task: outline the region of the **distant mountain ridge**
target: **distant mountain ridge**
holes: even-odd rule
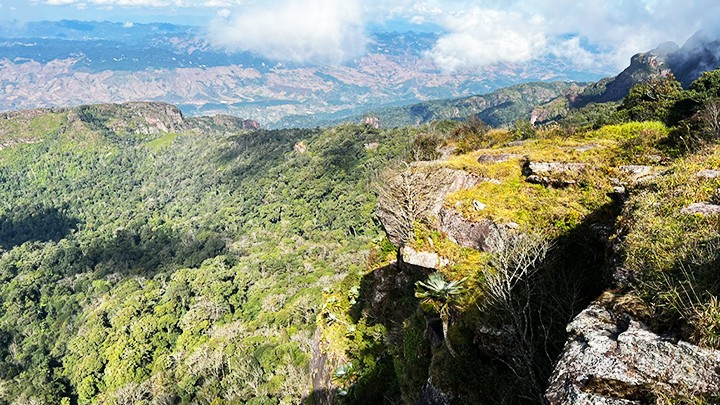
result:
[[[377,118],[382,126],[389,127],[400,127],[426,124],[432,121],[446,119],[453,120],[464,119],[470,116],[476,116],[490,125],[498,127],[512,125],[517,119],[528,119],[535,107],[557,99],[572,99],[584,89],[584,85],[573,82],[536,82],[519,84],[497,90],[487,94],[459,98],[429,101],[409,105],[376,109],[360,115],[355,115],[315,123],[319,125],[333,125],[344,122],[360,122],[364,116],[371,116]],[[291,123],[297,126],[312,126],[313,121],[305,121],[297,117],[288,117],[283,121],[288,127]]]
[[[704,31],[700,31],[692,37],[681,47],[672,42],[667,42],[648,52],[636,54],[632,57],[630,65],[617,76],[603,79],[587,88],[573,103],[573,107],[579,107],[592,103],[599,103],[620,100],[626,96],[633,85],[662,77],[672,73],[679,82],[686,88],[704,72],[720,67],[720,39]]]
[[[607,73],[600,70],[585,72],[558,58],[545,58],[521,64],[495,64],[476,71],[448,73],[439,69],[425,55],[438,38],[438,34],[417,32],[373,32],[365,55],[340,66],[325,66],[278,63],[247,52],[227,52],[212,45],[202,28],[164,24],[125,24],[103,22],[59,21],[23,24],[0,23],[0,111],[74,105],[136,101],[158,101],[176,104],[188,115],[206,115],[225,113],[252,118],[269,127],[287,116],[313,116],[318,120],[361,113],[385,105],[399,105],[436,99],[454,98],[486,93],[522,82],[569,80],[594,81]]]
[[[630,65],[616,76],[605,78],[593,83],[557,82],[550,83],[540,82],[520,84],[496,90],[488,94],[449,99],[429,101],[402,106],[391,106],[375,109],[364,113],[378,118],[383,125],[392,127],[423,124],[434,120],[449,119],[464,119],[472,115],[493,126],[508,126],[519,120],[528,120],[534,124],[550,122],[567,115],[571,108],[579,108],[591,103],[617,102],[623,99],[634,85],[673,74],[686,88],[704,72],[720,67],[720,39],[702,31],[695,34],[681,47],[672,42],[663,43],[651,51],[634,55],[631,59]],[[294,116],[287,117],[281,122],[298,126],[329,125],[345,122],[359,122],[363,115],[347,115],[323,121],[314,121]]]

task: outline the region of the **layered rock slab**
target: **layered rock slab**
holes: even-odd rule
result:
[[[627,314],[619,314],[605,305],[596,302],[580,313],[567,327],[570,337],[549,381],[546,398],[552,404],[641,404],[660,393],[665,395],[692,397],[720,392],[720,351],[703,348],[681,341],[676,342],[653,333],[642,323]]]

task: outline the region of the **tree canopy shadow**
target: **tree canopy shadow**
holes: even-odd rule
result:
[[[64,210],[53,207],[26,207],[24,208],[19,208],[9,215],[0,217],[0,248],[8,250],[27,242],[34,241],[58,241],[68,235],[77,228],[80,221],[65,214]]]

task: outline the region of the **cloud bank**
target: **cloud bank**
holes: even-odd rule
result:
[[[194,7],[199,8],[230,7],[242,5],[245,2],[242,0],[45,0],[44,3],[48,5],[60,6],[71,5],[75,5],[79,7],[86,7],[90,5],[106,7],[111,7],[115,6],[122,7],[136,7],[159,8],[169,7],[188,8]]]
[[[619,69],[625,67],[633,54],[651,49],[663,42],[671,40],[681,44],[694,33],[702,28],[720,31],[720,4],[715,0],[696,0],[685,2],[670,0],[640,0],[631,2],[620,0],[512,0],[501,3],[490,1],[444,1],[424,1],[424,8],[440,8],[443,12],[440,17],[418,13],[418,8],[406,7],[404,15],[408,18],[435,19],[446,31],[429,54],[437,65],[447,70],[479,67],[498,62],[512,63],[528,61],[544,54],[568,59],[580,68],[592,66]]]
[[[447,70],[454,70],[492,64],[498,62],[523,62],[539,56],[546,46],[547,39],[543,29],[544,20],[540,15],[527,19],[520,13],[474,7],[468,11],[451,13],[441,21],[449,33],[440,37],[434,47],[429,53],[430,57],[440,66]]]
[[[363,53],[367,39],[364,30],[364,22],[404,21],[410,24],[429,24],[443,29],[437,42],[427,55],[443,70],[474,69],[496,63],[522,63],[545,55],[570,61],[577,68],[591,68],[612,72],[625,67],[633,54],[651,49],[665,41],[674,41],[681,44],[701,28],[717,34],[720,29],[720,3],[715,0],[690,0],[682,2],[675,0],[467,0],[246,0],[29,0],[49,7],[74,5],[102,10],[113,7],[136,8],[152,8],[155,14],[174,9],[204,9],[219,17],[210,26],[211,39],[216,45],[230,49],[251,51],[274,60],[307,63],[340,63]]]
[[[302,63],[323,63],[334,64],[341,63],[364,53],[367,41],[363,24],[363,12],[358,0],[283,0],[254,7],[215,21],[211,26],[210,37],[215,44],[229,49],[249,51],[256,53],[272,60]]]

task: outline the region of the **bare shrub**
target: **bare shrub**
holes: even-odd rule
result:
[[[398,247],[404,246],[406,242],[412,238],[415,222],[421,220],[430,210],[435,202],[434,195],[445,179],[440,171],[434,170],[424,170],[420,168],[413,169],[408,164],[404,164],[398,168],[390,169],[383,172],[377,182],[378,194],[378,206],[377,215],[382,221],[391,242]]]

